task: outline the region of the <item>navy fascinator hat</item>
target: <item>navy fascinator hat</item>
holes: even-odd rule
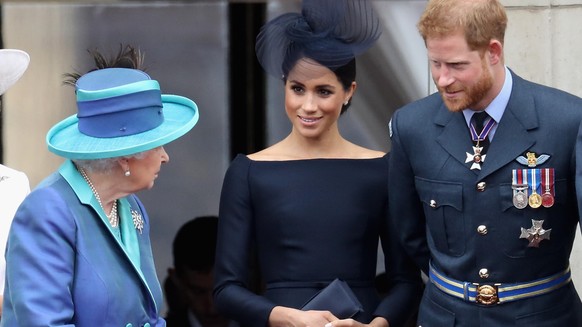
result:
[[[256,39],[255,49],[258,60],[266,72],[271,75],[279,78],[288,72],[299,58],[306,57],[312,59],[332,70],[343,66],[372,46],[380,36],[382,31],[378,17],[375,13],[372,4],[367,0],[303,0],[301,13],[287,13],[279,16],[266,23],[262,28]]]

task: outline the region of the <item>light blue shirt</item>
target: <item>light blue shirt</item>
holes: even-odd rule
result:
[[[508,68],[505,66],[505,80],[502,88],[498,95],[494,99],[486,108],[485,111],[495,120],[496,124],[492,128],[488,135],[489,140],[491,141],[495,134],[498,125],[502,117],[509,100],[512,88],[513,82],[511,74]],[[464,109],[463,112],[467,125],[470,129],[470,123],[472,116],[475,112],[474,110],[470,109]]]

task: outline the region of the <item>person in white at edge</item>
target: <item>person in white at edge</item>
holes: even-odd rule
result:
[[[29,180],[25,173],[0,164],[0,265],[0,317],[2,313],[3,292],[4,290],[5,268],[6,265],[4,255],[8,231],[17,208],[30,191]],[[14,49],[0,49],[0,95],[4,94],[13,84],[17,82],[26,70],[30,61],[29,55],[25,51]]]

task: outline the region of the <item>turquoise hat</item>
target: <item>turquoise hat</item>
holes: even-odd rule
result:
[[[78,79],[76,85],[76,97],[78,112],[53,126],[47,134],[46,139],[49,151],[69,159],[103,159],[130,155],[162,146],[182,136],[195,126],[199,118],[198,106],[191,100],[183,96],[161,94],[159,83],[152,79],[143,71],[125,68],[107,68],[89,72]]]

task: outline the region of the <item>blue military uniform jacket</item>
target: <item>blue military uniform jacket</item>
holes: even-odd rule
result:
[[[17,212],[12,225],[7,246],[7,277],[1,326],[113,326],[129,327],[144,326],[166,326],[165,321],[158,315],[163,299],[160,285],[156,276],[149,236],[149,226],[147,214],[138,199],[132,195],[119,200],[119,209],[121,213],[120,231],[111,228],[103,211],[86,183],[71,162],[67,160],[60,170],[47,178],[26,198]],[[134,226],[132,216],[144,223],[139,229]]]
[[[392,221],[401,232],[402,240],[407,250],[428,274],[429,262],[444,275],[462,282],[493,283],[515,283],[531,281],[555,274],[568,268],[570,255],[579,218],[575,186],[576,162],[576,141],[582,114],[582,99],[558,90],[528,82],[512,73],[513,82],[511,95],[480,170],[471,168],[472,162],[466,162],[473,145],[465,119],[461,112],[453,113],[447,109],[438,93],[408,105],[397,111],[391,120],[390,205]],[[570,326],[582,324],[578,313],[560,314],[565,311],[581,312],[580,300],[571,284],[557,292],[510,303],[498,304],[485,311],[474,311],[478,304],[468,303],[434,289],[429,283],[421,307],[419,324],[423,326],[509,326],[520,320],[540,327],[551,319],[549,326]],[[512,178],[513,170],[533,169],[553,168],[555,177],[553,188],[555,203],[550,207],[518,209],[513,203],[515,186]],[[522,229],[530,230],[536,220],[546,230],[551,230],[551,237],[541,240],[538,247],[532,246],[527,238],[522,238]],[[524,162],[528,155],[544,159],[530,167]]]

